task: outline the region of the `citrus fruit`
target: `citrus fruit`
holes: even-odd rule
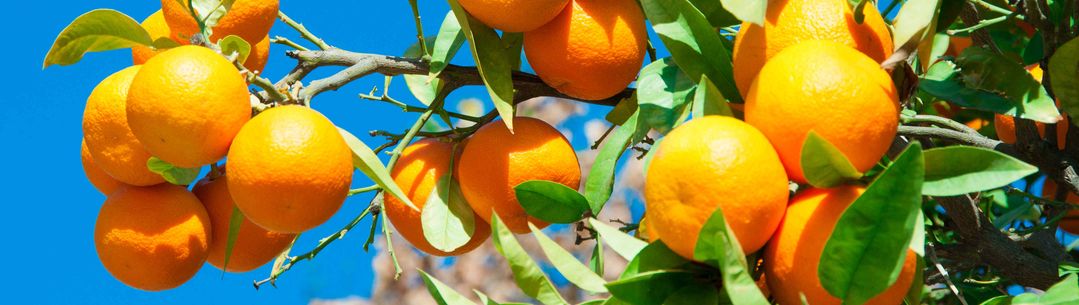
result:
[[[700,230],[717,209],[721,209],[732,231],[739,241],[745,253],[755,252],[766,243],[782,218],[789,194],[788,180],[778,157],[766,138],[752,126],[733,118],[718,116],[708,116],[692,120],[672,130],[658,146],[647,172],[644,191],[649,224],[673,251],[688,259],[692,259]]]
[[[1066,197],[1065,202],[1072,204],[1072,208],[1065,217],[1058,222],[1061,229],[1072,234],[1079,235],[1079,208],[1075,207],[1075,205],[1079,205],[1079,195],[1069,192]],[[1044,184],[1042,193],[1042,197],[1051,199],[1055,198],[1058,186],[1054,180],[1047,179]]]
[[[279,0],[236,0],[228,9],[226,14],[220,18],[214,26],[210,41],[215,42],[229,35],[237,35],[250,43],[259,41],[268,34],[278,14]],[[200,30],[197,23],[188,10],[187,1],[167,0],[160,0],[165,19],[175,36],[182,40],[187,40]]]
[[[270,231],[292,233],[300,233],[325,222],[339,209],[347,196],[353,173],[352,153],[337,129],[326,117],[314,110],[303,106],[290,105],[272,108],[263,112],[246,124],[236,136],[228,156],[228,188],[236,204],[250,221]]]
[[[950,56],[957,57],[968,47],[972,46],[973,41],[970,37],[956,36],[951,36],[949,39],[949,44],[945,54]]]
[[[784,49],[808,40],[826,40],[836,42],[857,49],[879,64],[890,56],[893,50],[893,42],[887,25],[877,10],[870,6],[864,10],[865,19],[861,25],[854,20],[853,11],[847,1],[841,0],[769,0],[763,26],[745,22],[741,27],[736,37],[733,53],[733,67],[736,84],[740,91],[745,95],[758,72],[766,63]]]
[[[193,277],[206,260],[210,238],[210,222],[205,209],[195,196],[182,187],[168,184],[147,187],[125,186],[109,195],[101,209],[95,226],[94,239],[99,259],[110,274],[128,286],[144,290],[158,291],[177,287]]]
[[[635,79],[644,59],[647,36],[643,13],[635,0],[573,0],[555,19],[543,26],[524,35],[524,49],[529,63],[540,78],[547,84],[570,97],[585,100],[599,100],[611,97],[624,90]]]
[[[134,135],[151,154],[173,165],[184,168],[194,168],[214,162],[224,157],[234,136],[251,116],[250,102],[246,82],[237,69],[226,59],[208,48],[193,46],[182,46],[160,53],[147,61],[132,82],[126,107],[127,117]],[[92,141],[89,147],[94,148]]]
[[[129,126],[129,118],[126,114],[129,88],[140,69],[140,66],[132,66],[110,75],[97,85],[88,98],[83,118],[83,129],[85,141],[89,152],[96,165],[115,179],[130,185],[145,186],[157,184],[165,181],[161,176],[147,169],[147,162],[151,156],[136,137]]]
[[[205,207],[212,227],[207,262],[221,270],[225,268],[225,257],[231,219],[236,206],[230,196],[226,175],[215,179],[203,179],[196,184],[192,191]],[[270,232],[252,223],[244,217],[240,225],[228,262],[227,272],[244,272],[253,270],[272,260],[289,246],[296,234]]]
[[[765,65],[746,96],[745,116],[746,122],[758,128],[773,144],[791,179],[800,183],[806,182],[801,166],[801,150],[808,133],[813,131],[837,147],[858,170],[863,172],[874,166],[890,146],[897,131],[899,112],[897,90],[888,74],[873,60],[856,50],[838,43],[818,40],[800,43],[779,53]]]
[[[765,249],[763,266],[770,290],[779,305],[796,305],[803,304],[799,295],[804,294],[809,304],[819,305],[840,304],[840,300],[830,295],[823,287],[819,281],[818,273],[819,261],[825,245],[842,213],[866,189],[850,185],[831,189],[809,189],[794,196],[781,225],[768,245]],[[902,304],[903,299],[912,283],[917,262],[916,254],[908,250],[901,272],[893,286],[868,301],[866,305],[889,305]]]
[[[547,23],[557,16],[566,6],[569,0],[460,0],[459,3],[469,14],[490,27],[507,32],[525,32],[533,30]]]
[[[646,217],[642,218],[638,225],[637,232],[637,237],[645,240],[649,242],[649,243],[654,242],[660,239],[656,230],[652,224],[654,222],[648,221],[647,215]]]
[[[510,132],[503,122],[492,122],[482,127],[468,140],[456,169],[462,193],[473,209],[485,221],[489,223],[496,212],[504,224],[512,231],[517,234],[530,232],[529,223],[544,229],[548,224],[528,215],[517,200],[514,188],[521,183],[532,180],[544,180],[559,183],[573,189],[579,188],[581,173],[576,154],[569,142],[558,130],[541,120],[527,117],[516,117],[514,121],[514,132]]]
[[[243,64],[245,68],[251,71],[262,71],[265,67],[269,59],[271,42],[269,36],[267,36],[252,46],[250,53],[248,57]]]
[[[84,139],[81,143],[81,161],[86,177],[96,189],[103,194],[107,195],[125,185],[125,184],[113,178],[102,170],[95,163],[89,151]]]
[[[167,38],[171,37],[171,32],[164,18],[163,11],[159,10],[140,22],[141,26],[149,33],[152,40],[156,40],[162,38]],[[133,63],[136,65],[140,65],[150,58],[160,52],[148,46],[138,45],[132,47],[132,53]]]
[[[479,215],[474,215],[475,223],[473,235],[468,242],[457,249],[450,252],[441,251],[429,243],[425,237],[421,217],[421,212],[430,196],[442,179],[451,173],[451,158],[455,157],[454,144],[441,141],[437,139],[428,138],[416,142],[405,148],[396,166],[392,169],[391,174],[396,184],[401,187],[410,200],[419,210],[415,210],[393,196],[385,196],[385,211],[387,216],[401,235],[415,247],[426,253],[439,256],[451,256],[466,253],[481,245],[490,234],[490,225],[482,220]]]

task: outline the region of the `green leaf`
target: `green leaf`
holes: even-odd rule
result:
[[[237,53],[236,62],[243,63],[246,61],[251,52],[251,45],[242,38],[235,35],[228,35],[217,42],[221,49],[221,54],[230,55],[233,53]]]
[[[366,144],[344,129],[338,128],[343,138],[353,153],[353,165],[384,190],[401,201],[414,210],[420,211],[405,194],[390,176],[389,171],[382,162],[370,148]]]
[[[694,284],[679,289],[669,296],[667,298],[663,303],[665,305],[689,305],[712,304],[718,304],[720,299],[719,292],[714,286],[699,284]],[[766,300],[764,304],[769,304]]]
[[[1011,301],[1010,305],[1064,305],[1079,304],[1079,276],[1073,274],[1046,290],[1044,294],[1040,295],[1029,293],[1024,293],[1017,296]]]
[[[420,273],[425,284],[429,292],[438,305],[470,305],[475,304],[459,293],[421,269],[417,269]]]
[[[594,215],[598,215],[611,196],[613,189],[615,173],[618,161],[631,144],[633,136],[638,132],[637,123],[641,112],[637,111],[625,121],[622,126],[616,128],[603,142],[586,179],[584,189],[584,194]]]
[[[863,174],[856,169],[841,151],[814,131],[810,130],[803,145],[801,159],[801,165],[807,181],[815,187],[822,188],[827,188],[836,186],[846,181],[859,179]]]
[[[511,70],[520,70],[522,61],[524,37],[524,33],[512,33],[504,32],[501,38],[501,45],[503,49],[503,52],[510,62]]]
[[[895,282],[902,268],[909,247],[913,229],[921,206],[921,189],[925,173],[921,145],[914,143],[898,156],[894,162],[880,174],[864,193],[849,206],[840,217],[822,252],[818,273],[822,286],[831,294],[849,304],[861,304],[885,290]]]
[[[626,266],[619,278],[624,279],[634,276],[640,273],[657,270],[688,269],[694,263],[687,260],[675,253],[661,241],[656,241],[648,245],[640,251]]]
[[[458,20],[453,11],[449,11],[445,17],[441,25],[439,32],[432,45],[430,67],[430,79],[436,78],[455,56],[466,40],[465,34],[462,32],[461,25]]]
[[[496,248],[506,259],[509,264],[518,287],[522,289],[525,295],[532,297],[544,304],[550,305],[555,304],[568,304],[559,293],[557,289],[518,242],[511,231],[503,224],[496,212],[491,220],[493,241]]]
[[[168,37],[162,37],[153,41],[152,45],[153,49],[158,50],[164,50],[182,46],[181,44]]]
[[[626,260],[632,260],[648,244],[644,242],[604,223],[594,218],[589,218],[588,221],[607,245]]]
[[[701,12],[696,9],[686,0],[643,0],[641,4],[653,28],[672,55],[673,59],[690,78],[695,85],[703,75],[707,75],[730,101],[738,103],[742,102],[742,98],[733,80],[731,54],[727,46],[723,44],[723,40]],[[755,3],[764,12],[764,1],[745,0],[741,1],[724,0],[723,5],[743,20]]]
[[[232,255],[236,241],[237,241],[239,232],[244,221],[245,217],[238,207],[234,207],[230,217],[228,233],[226,240],[226,244],[224,262],[222,268],[222,274],[226,271]]]
[[[664,134],[672,130],[674,126],[680,123],[679,119],[681,114],[693,97],[695,83],[677,67],[671,58],[664,58],[650,64],[642,69],[638,80],[637,99],[642,118],[645,124]]]
[[[916,266],[914,272],[913,281],[904,298],[904,302],[907,304],[922,304],[923,291],[925,287],[925,278],[924,273],[925,269],[925,261],[924,256],[920,253],[918,253]],[[924,240],[922,245],[924,247]]]
[[[930,29],[935,23],[942,0],[907,0],[900,9],[895,18],[893,34],[894,48],[897,51],[905,47],[912,51],[926,37],[933,34]]]
[[[872,1],[860,0],[847,0],[851,6],[853,11],[853,15],[856,23],[861,24],[864,22],[865,13],[864,12],[867,3],[869,3]],[[875,7],[872,9],[876,9]]]
[[[705,223],[700,232],[694,251],[694,259],[716,267],[720,269],[725,289],[731,300],[733,305],[769,305],[770,303],[757,286],[746,261],[743,250],[726,221],[722,210],[717,208]]]
[[[147,161],[147,166],[150,171],[160,175],[168,182],[172,184],[184,186],[189,185],[197,178],[201,168],[180,168],[173,165],[156,157],[150,157]]]
[[[647,305],[662,304],[668,297],[677,292],[684,287],[695,284],[694,274],[690,272],[681,270],[659,270],[640,273],[628,278],[622,279],[608,283],[607,287],[613,297],[617,297],[618,299],[634,305]]]
[[[439,92],[444,86],[443,81],[439,78],[426,75],[417,75],[407,74],[403,77],[408,88],[413,95],[418,100],[425,105],[429,106],[434,100]],[[404,58],[419,59],[425,54],[420,49],[420,43],[414,42],[403,54]],[[429,48],[437,44],[437,39],[432,36],[425,37],[425,43]]]
[[[98,9],[86,13],[78,17],[62,30],[46,55],[42,69],[54,64],[69,65],[79,62],[85,53],[92,52],[108,51],[142,45],[148,46],[153,44],[153,39],[149,34],[137,21],[126,15],[117,11],[109,9]]]
[[[421,213],[421,222],[425,239],[436,249],[446,252],[451,252],[468,243],[475,233],[476,225],[475,214],[462,194],[457,181],[449,175],[444,175],[438,181],[435,187],[428,196]]]
[[[595,244],[589,260],[589,268],[595,273],[601,276],[604,275],[605,268],[604,255],[604,247],[601,239],[595,239]]]
[[[224,17],[231,8],[235,0],[191,0],[192,7],[195,11],[200,20],[204,20],[204,25],[208,28],[214,27],[222,17]]]
[[[924,77],[918,84],[919,90],[937,98],[951,102],[963,107],[999,113],[1015,113],[1015,106],[1008,100],[998,95],[989,92],[966,87],[961,81],[957,66],[952,61],[942,60],[930,66]]]
[[[994,93],[1003,97],[1011,102],[1015,109],[1006,114],[1046,123],[1055,123],[1060,120],[1061,116],[1053,100],[1042,85],[1029,74],[1020,63],[1003,56],[978,47],[971,47],[964,50],[962,54],[956,60],[962,82],[972,88]]]
[[[499,35],[492,29],[469,15],[460,5],[457,0],[448,0],[451,8],[458,20],[462,30],[469,42],[477,67],[497,111],[509,130],[513,132],[513,120],[515,116],[514,99],[514,91],[512,79],[513,60],[507,57]]]
[[[575,190],[556,182],[537,180],[532,180],[521,183],[514,187],[516,197],[528,215],[550,223],[573,223],[583,218],[585,212],[590,210],[588,200]]]
[[[1061,104],[1063,109],[1074,117],[1079,116],[1079,73],[1075,73],[1079,68],[1079,38],[1075,38],[1060,46],[1050,59],[1048,72],[1052,81],[1052,86],[1053,90]]]
[[[693,102],[692,111],[695,118],[711,115],[717,115],[733,117],[733,113],[722,94],[714,85],[705,74],[701,79],[695,91]]]
[[[481,300],[481,304],[490,305],[530,305],[532,304],[524,303],[503,303],[497,302],[490,298],[485,294],[477,290],[473,290]]]
[[[967,146],[951,146],[926,150],[924,155],[925,161],[925,183],[922,190],[924,195],[935,196],[955,196],[1003,187],[1017,180],[1037,172],[1038,168],[1005,154],[989,149]]]
[[[923,257],[925,254],[925,218],[922,213],[918,213],[916,217],[916,221],[913,229],[912,236],[909,248],[911,250],[920,257]]]
[[[718,28],[732,26],[740,24],[742,22],[722,6],[721,1],[709,0],[690,0],[693,6],[697,8],[706,18],[712,26]]]
[[[768,3],[768,0],[720,0],[724,8],[725,8],[740,20],[758,25],[763,26]]]
[[[604,285],[606,281],[582,263],[572,254],[564,249],[557,243],[541,232],[540,230],[530,223],[529,225],[541,249],[552,265],[556,269],[570,282],[584,290],[593,293],[604,293],[608,291]]]
[[[623,126],[629,117],[637,112],[639,107],[638,106],[636,91],[634,91],[634,94],[620,101],[605,117],[605,119],[615,125]]]

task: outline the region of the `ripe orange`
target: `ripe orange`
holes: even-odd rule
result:
[[[81,162],[87,178],[96,189],[103,194],[107,195],[125,185],[125,184],[108,175],[96,165],[89,151],[84,138],[81,145]]]
[[[735,80],[740,92],[746,95],[759,70],[772,58],[784,49],[809,40],[828,40],[854,48],[868,56],[877,63],[884,61],[893,52],[893,42],[887,25],[877,10],[870,6],[864,10],[865,18],[863,24],[857,24],[853,16],[853,12],[846,0],[771,0],[768,5],[764,27],[747,22],[743,23],[736,37],[733,53],[733,67]]]
[[[1073,205],[1079,205],[1079,195],[1069,192],[1066,197],[1065,202],[1070,203],[1074,206],[1072,208],[1064,218],[1060,220],[1059,225],[1061,229],[1072,234],[1079,235],[1079,208],[1077,208]],[[1047,179],[1044,184],[1042,193],[1042,197],[1051,199],[1055,198],[1058,186],[1053,180]]]
[[[490,27],[507,32],[525,32],[533,30],[549,22],[559,14],[570,0],[459,0],[460,5],[467,10],[469,14]]]
[[[153,291],[175,288],[193,277],[207,258],[210,235],[210,222],[205,209],[195,196],[182,187],[169,184],[162,184],[149,187],[126,186],[109,195],[98,216],[95,228],[94,239],[99,259],[110,274],[125,284],[138,289]]]
[[[643,13],[635,0],[574,0],[552,21],[536,30],[525,33],[524,48],[528,61],[536,73],[543,81],[563,94],[582,100],[600,100],[616,95],[634,81],[644,59],[647,35]]]
[[[162,38],[171,37],[171,32],[164,18],[163,11],[159,10],[142,21],[141,25],[150,35],[151,39],[155,40]],[[140,65],[146,62],[148,59],[161,52],[150,47],[138,45],[139,46],[132,47],[132,53],[133,63],[136,65]]]
[[[576,190],[579,186],[581,173],[576,154],[569,142],[560,132],[545,122],[535,118],[517,117],[514,121],[514,133],[510,132],[502,122],[492,122],[482,127],[470,138],[461,155],[459,164],[456,169],[462,193],[475,212],[487,222],[491,222],[493,212],[496,212],[505,225],[512,231],[519,234],[530,232],[529,222],[540,228],[545,228],[548,224],[528,215],[517,200],[514,189],[518,184],[532,180],[544,180],[559,183]]]
[[[958,57],[966,48],[972,46],[973,42],[970,37],[956,36],[951,36],[949,40],[950,40],[948,47],[944,55],[949,55],[954,57]]]
[[[337,129],[326,117],[316,111],[302,106],[291,105],[272,108],[263,112],[246,124],[236,136],[228,156],[228,186],[235,203],[250,221],[271,231],[291,233],[299,233],[318,226],[330,218],[340,207],[347,196],[353,173],[352,153]]]
[[[271,42],[269,36],[267,36],[252,46],[251,51],[245,62],[243,63],[244,67],[251,71],[262,71],[265,67],[269,59]]]
[[[854,49],[838,43],[818,40],[800,43],[781,52],[766,64],[746,96],[745,121],[758,128],[774,145],[791,179],[800,183],[806,183],[800,161],[802,147],[809,131],[813,131],[837,147],[859,171],[866,171],[876,164],[890,146],[897,131],[899,111],[897,91],[889,75],[873,60]]]
[[[252,223],[245,217],[240,226],[227,267],[227,272],[244,272],[253,270],[272,260],[286,248],[297,235],[293,234],[270,232]],[[212,226],[209,250],[208,262],[219,269],[225,266],[225,257],[231,218],[234,211],[235,205],[230,195],[226,177],[220,177],[214,180],[204,179],[194,185],[193,192],[206,208]]]
[[[819,305],[840,304],[840,300],[830,295],[820,284],[818,275],[819,261],[825,245],[842,213],[865,190],[863,187],[846,186],[832,189],[810,189],[802,192],[792,198],[781,226],[765,249],[763,265],[769,288],[779,305],[794,305],[803,304],[799,295],[804,293],[809,304]],[[895,284],[866,303],[868,305],[891,305],[900,304],[912,282],[916,266],[916,254],[908,250],[903,268]]]
[[[426,240],[421,220],[421,212],[432,192],[443,177],[451,173],[451,157],[454,153],[454,144],[428,138],[416,142],[406,147],[391,174],[394,180],[402,189],[415,206],[421,210],[415,210],[393,196],[385,196],[385,211],[387,216],[405,239],[418,249],[426,253],[439,256],[453,256],[469,252],[482,244],[490,234],[490,225],[482,220],[479,215],[475,215],[475,230],[471,238],[466,244],[451,252],[440,251]]]
[[[214,42],[229,35],[236,35],[250,42],[257,42],[268,34],[277,16],[279,5],[279,0],[237,0],[213,28],[213,32],[210,38]],[[199,31],[198,24],[187,9],[187,1],[167,0],[160,0],[164,17],[175,36],[182,40],[186,40]]]
[[[161,53],[148,60],[135,77],[128,94],[127,115],[133,134],[151,154],[178,167],[191,168],[202,166],[216,161],[224,157],[234,136],[251,116],[250,102],[246,82],[235,67],[222,56],[207,48],[195,46],[181,46]]]
[[[692,120],[670,132],[659,145],[647,172],[644,192],[649,223],[663,241],[675,252],[688,259],[692,259],[700,230],[711,215],[718,209],[722,209],[726,219],[745,252],[752,253],[763,247],[782,219],[789,193],[788,180],[778,157],[766,138],[752,126],[731,117],[709,116]]]
[[[162,183],[166,181],[159,175],[150,171],[147,167],[147,162],[151,155],[136,138],[129,126],[129,118],[126,114],[129,88],[140,69],[140,66],[132,66],[111,75],[98,84],[88,98],[83,119],[83,129],[86,145],[95,164],[115,179],[130,185],[145,186]]]

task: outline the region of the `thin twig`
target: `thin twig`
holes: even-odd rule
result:
[[[322,39],[314,35],[301,24],[293,20],[289,17],[283,12],[279,11],[278,14],[278,18],[283,22],[297,31],[301,36],[303,38],[311,42],[316,45],[319,49],[323,50],[327,50],[333,48]]]
[[[280,36],[276,36],[271,39],[271,43],[274,43],[284,45],[300,51],[309,51],[309,49],[292,41],[287,38]]]

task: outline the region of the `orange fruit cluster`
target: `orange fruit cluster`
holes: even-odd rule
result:
[[[266,264],[284,250],[299,233],[322,223],[339,208],[347,195],[353,172],[352,154],[336,127],[320,113],[302,106],[281,106],[267,110],[253,119],[248,84],[235,65],[219,53],[200,46],[184,45],[167,49],[134,48],[131,53],[135,64],[102,80],[88,97],[83,122],[82,164],[89,181],[107,198],[98,216],[94,238],[98,255],[105,268],[117,279],[134,288],[153,291],[174,288],[192,278],[205,262],[229,272],[246,272]],[[221,36],[236,34],[244,38],[263,38],[246,61],[252,70],[262,69],[268,54],[268,30],[276,15],[276,1],[242,1],[237,0],[213,32]],[[147,163],[154,157],[178,168],[196,169],[219,162],[228,155],[228,174],[223,167],[213,171],[192,189],[167,183],[163,176],[150,170]],[[154,39],[176,38],[175,28],[188,29],[182,19],[191,15],[177,14],[178,1],[163,1],[164,9],[142,23]],[[226,265],[226,251],[231,220],[240,216],[237,238]]]

